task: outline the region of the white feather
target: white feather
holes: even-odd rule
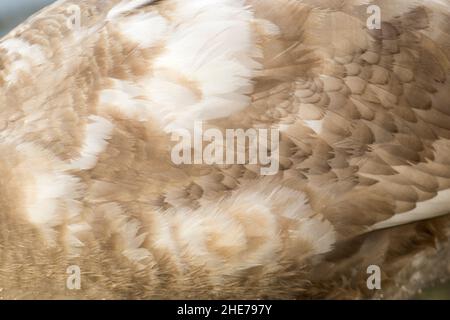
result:
[[[105,150],[108,143],[107,140],[110,139],[113,128],[113,124],[108,120],[102,117],[92,115],[88,117],[91,122],[87,125],[85,137],[83,147],[80,152],[80,156],[76,159],[71,161],[72,168],[83,170],[87,170],[92,168],[96,165],[99,154]]]
[[[437,196],[429,200],[417,203],[416,208],[407,212],[396,214],[390,218],[386,220],[380,222],[372,226],[369,230],[375,230],[387,228],[401,225],[405,224],[433,218],[448,214],[450,211],[450,189],[449,189],[438,192]]]

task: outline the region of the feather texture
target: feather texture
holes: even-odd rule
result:
[[[379,264],[387,276],[385,297],[394,296],[395,274],[407,279],[408,258],[419,268],[436,241],[448,242],[450,200],[450,1],[350,0],[335,1],[257,0],[86,0],[77,2],[81,15],[80,28],[68,28],[67,8],[74,4],[63,0],[55,3],[23,23],[0,41],[0,262],[0,296],[8,298],[54,297],[97,298],[221,298],[374,297],[374,293],[362,287],[366,278],[360,274],[369,264]],[[260,175],[260,164],[206,165],[175,165],[171,160],[172,134],[184,130],[192,131],[198,120],[222,133],[227,129],[280,129],[280,170],[273,178]],[[66,267],[79,264],[83,278],[83,289],[77,293],[65,290]],[[379,5],[383,14],[381,29],[370,30],[366,25],[368,5]]]

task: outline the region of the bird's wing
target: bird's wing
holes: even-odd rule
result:
[[[116,294],[147,297],[181,294],[235,296],[236,292],[243,295],[295,296],[295,289],[302,289],[301,269],[307,258],[330,251],[337,242],[373,230],[445,214],[450,206],[445,198],[450,186],[449,30],[447,1],[317,1],[221,0],[85,0],[75,4],[60,0],[15,29],[0,42],[1,168],[1,213],[2,237],[8,236],[3,262],[2,282],[14,281],[19,262],[34,273],[49,268],[55,279],[63,279],[66,272],[59,267],[73,262],[95,275],[87,280],[90,295],[98,297],[98,280],[112,296],[117,285],[123,290]],[[280,171],[275,177],[262,177],[258,165],[175,165],[171,158],[173,133],[192,131],[198,121],[217,129],[275,128],[280,130]],[[378,4],[382,15],[381,30],[367,30],[367,6]],[[40,257],[40,264],[28,261],[26,247]],[[44,273],[32,282],[37,286],[48,281]],[[105,266],[106,262],[117,264],[118,275]],[[136,291],[127,284],[136,283],[143,287]]]
[[[254,1],[255,13],[280,27],[280,36],[266,42],[262,72],[256,77],[253,103],[237,118],[259,124],[278,125],[291,149],[282,155],[291,161],[284,161],[296,175],[291,184],[301,186],[308,195],[313,209],[323,214],[341,233],[346,235],[418,221],[448,213],[450,124],[449,91],[450,26],[448,22],[449,2],[427,1],[411,3],[403,1],[286,1],[274,11],[270,2]],[[381,29],[369,30],[367,24],[371,5],[379,5],[381,16]],[[304,178],[298,179],[300,172]]]

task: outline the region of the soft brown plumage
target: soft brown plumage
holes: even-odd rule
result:
[[[450,176],[450,1],[369,0],[246,0],[167,0],[151,1],[87,0],[77,2],[81,15],[80,29],[71,29],[67,26],[69,1],[58,1],[14,30],[0,42],[0,289],[1,298],[398,298],[412,296],[420,287],[449,274]],[[191,129],[198,119],[210,127],[224,129],[280,128],[280,172],[274,177],[261,177],[259,165],[175,165],[171,160],[171,134],[179,129]],[[380,265],[383,275],[381,292],[366,289],[367,265]],[[71,265],[81,266],[82,290],[72,292],[66,288],[66,268]],[[368,30],[366,23],[370,3],[381,7],[382,21],[381,30]]]

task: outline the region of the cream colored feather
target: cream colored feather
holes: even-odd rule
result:
[[[245,0],[87,0],[74,2],[62,0],[36,14],[0,41],[0,296],[4,298],[217,298],[406,297],[439,275],[449,261],[450,204],[450,1],[377,0]],[[172,133],[193,129],[198,120],[218,130],[261,128],[280,129],[280,172],[274,176],[261,176],[259,165],[176,165],[171,161]],[[366,266],[378,264],[383,272],[383,292],[366,289]],[[82,290],[66,289],[67,266],[79,265],[82,276]],[[368,5],[379,5],[383,20],[379,31],[366,27]],[[70,26],[70,9],[76,3],[80,12],[80,26]],[[437,260],[435,276],[429,275],[426,259]],[[399,284],[407,289],[396,290]]]

